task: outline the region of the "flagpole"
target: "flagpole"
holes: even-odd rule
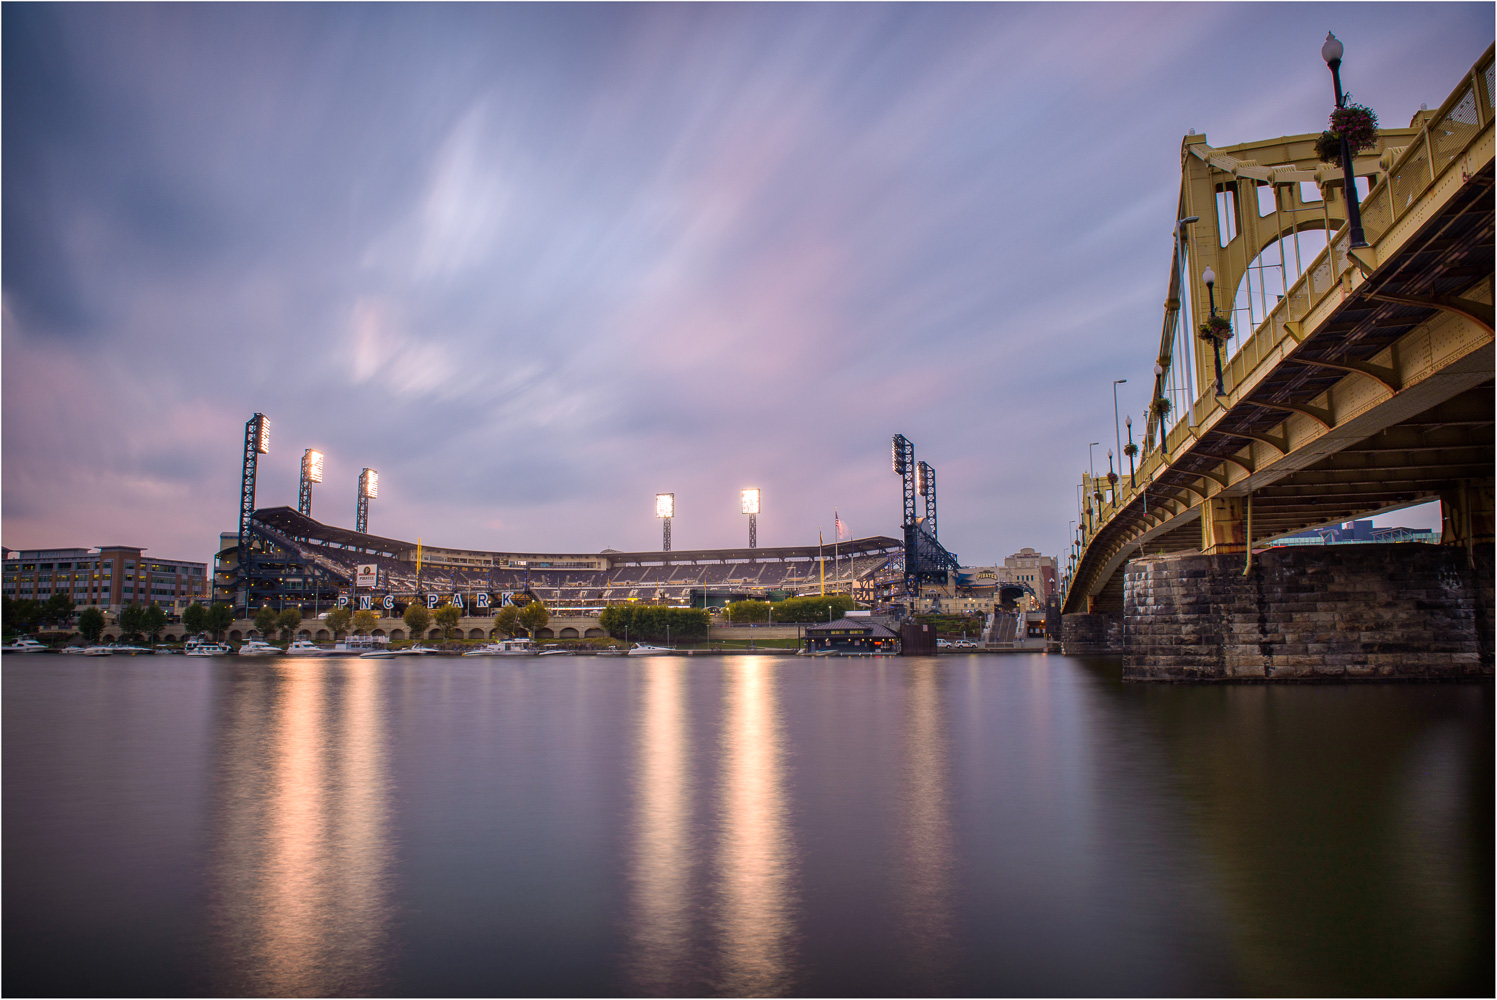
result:
[[[840,588],[840,543],[841,525],[839,513],[834,507],[834,580],[837,587]]]
[[[825,596],[824,551],[824,540],[822,530],[819,526],[818,531],[818,559],[820,584],[819,589],[819,596]]]

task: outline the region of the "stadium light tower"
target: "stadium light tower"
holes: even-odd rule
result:
[[[756,522],[757,515],[760,511],[761,491],[757,488],[748,488],[741,490],[741,512],[748,515],[748,548],[756,548],[757,543]]]
[[[312,485],[323,481],[324,456],[319,450],[308,448],[302,457],[298,505],[298,512],[304,516],[310,517],[311,505]]]
[[[378,471],[368,468],[363,468],[359,478],[357,507],[356,516],[356,531],[367,534],[368,526],[368,501],[378,497]]]
[[[674,515],[674,493],[657,493],[656,498],[656,516],[663,519],[663,551],[671,551],[671,520]]]
[[[264,414],[256,412],[246,424],[245,431],[242,478],[241,505],[237,545],[237,554],[240,578],[244,585],[240,592],[244,595],[244,608],[249,608],[248,553],[248,524],[254,512],[258,455],[268,453],[269,433],[269,420]]]

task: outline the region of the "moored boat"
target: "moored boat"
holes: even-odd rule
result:
[[[314,657],[322,657],[331,655],[330,651],[319,646],[309,640],[299,639],[291,643],[285,651],[285,655],[291,656]]]
[[[208,642],[200,636],[188,640],[183,648],[186,656],[206,656],[233,655],[234,651],[227,643]]]
[[[463,653],[464,656],[504,656],[537,655],[540,651],[530,639],[509,639],[494,643],[490,643]]]
[[[273,656],[282,655],[284,651],[280,648],[262,640],[252,639],[246,642],[239,648],[238,655],[245,656]]]
[[[639,655],[657,655],[677,652],[674,647],[666,647],[658,646],[642,643],[638,643],[628,651],[628,655],[632,656]]]
[[[5,653],[37,653],[47,651],[47,646],[30,637],[19,637],[10,644],[3,647]]]

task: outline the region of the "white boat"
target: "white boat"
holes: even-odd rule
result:
[[[334,654],[356,654],[385,647],[388,643],[388,638],[363,635],[355,635],[337,641],[331,651]]]
[[[322,657],[330,655],[330,651],[319,646],[309,640],[299,639],[291,643],[284,653],[289,656]]]
[[[397,652],[387,649],[373,649],[359,654],[359,658],[393,658],[399,655]]]
[[[428,655],[438,655],[440,651],[424,645],[418,644],[401,651],[399,655],[415,656]]]
[[[540,652],[539,656],[568,656],[573,655],[573,651],[569,649],[548,649]]]
[[[664,647],[651,645],[643,643],[638,643],[628,651],[628,655],[632,656],[637,655],[657,655],[667,653],[672,653],[676,651],[673,647]]]
[[[155,649],[148,647],[144,647],[126,644],[109,644],[108,648],[113,655],[126,655],[130,656],[141,655],[154,655]]]
[[[4,652],[11,653],[32,653],[45,652],[49,647],[29,637],[21,637],[14,640],[12,644],[3,647]]]
[[[238,655],[245,656],[271,656],[282,655],[284,651],[280,648],[262,640],[252,639],[244,643],[238,650]]]
[[[503,656],[536,655],[540,652],[530,639],[509,639],[494,643],[489,643],[485,645],[463,653],[464,656]]]
[[[209,642],[199,637],[186,641],[184,652],[186,656],[208,656],[233,655],[234,651],[227,643]]]
[[[68,646],[61,649],[60,652],[65,655],[83,655],[87,652],[87,647],[81,646]]]
[[[86,647],[82,654],[86,656],[108,656],[112,655],[114,651],[112,647],[107,645],[96,645],[94,646]]]

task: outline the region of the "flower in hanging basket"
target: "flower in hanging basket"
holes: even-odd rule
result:
[[[1123,449],[1124,454],[1131,459],[1137,455],[1139,451],[1138,447],[1135,443],[1129,442]]]
[[[1169,399],[1165,397],[1158,397],[1151,402],[1150,407],[1151,413],[1157,417],[1162,418],[1168,415],[1171,410],[1171,403]]]
[[[1107,479],[1110,486],[1115,487],[1119,477],[1115,472],[1109,471],[1107,474]]]
[[[1375,112],[1363,105],[1349,104],[1345,107],[1336,109],[1330,114],[1329,127],[1316,141],[1315,149],[1320,160],[1341,167],[1341,138],[1344,134],[1353,156],[1373,147],[1378,139],[1378,120]]]
[[[1231,337],[1232,333],[1231,323],[1225,316],[1213,315],[1200,325],[1198,329],[1199,336],[1206,341],[1223,342]]]

